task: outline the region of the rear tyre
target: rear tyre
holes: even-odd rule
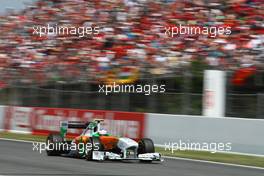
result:
[[[46,148],[47,146],[46,151],[48,156],[58,156],[63,152],[60,149],[59,145],[63,144],[64,141],[61,135],[57,134],[51,134],[47,137],[46,144]]]
[[[103,149],[103,145],[101,143],[99,138],[97,137],[90,137],[88,141],[88,143],[92,144],[91,148],[88,150],[86,150],[86,157],[85,155],[86,160],[91,161],[93,160],[93,155],[92,157],[93,151],[102,151]]]

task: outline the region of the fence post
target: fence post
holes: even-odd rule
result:
[[[257,105],[256,109],[257,107],[256,111],[257,113],[256,114],[256,118],[262,118],[263,120],[264,116],[264,109],[263,111],[264,105],[264,94],[262,93],[258,93],[257,96]]]
[[[19,88],[15,87],[14,87],[10,90],[12,90],[11,93],[11,101],[10,105],[17,106],[21,105],[21,102],[20,104],[21,100],[19,97],[19,93],[17,89]]]
[[[52,99],[52,103],[54,107],[60,107],[60,85],[57,81],[55,84],[55,90],[50,90],[50,92],[49,96],[53,98],[50,99]]]
[[[130,98],[130,94],[128,93],[121,93],[121,100],[122,110],[125,111],[129,111],[129,106]]]
[[[226,100],[225,107],[226,107],[225,110],[226,108],[225,112],[225,116],[232,116],[232,86],[230,82],[230,79],[232,75],[232,72],[228,71],[226,71],[226,95],[225,102]]]
[[[187,68],[185,72],[184,70],[183,87],[183,91],[184,93],[182,97],[183,98],[182,101],[182,114],[189,114],[190,112],[190,91],[192,75],[188,67],[188,70]]]
[[[157,111],[158,109],[156,108],[159,108],[155,105],[157,105],[157,96],[156,98],[155,94],[152,94],[147,96],[143,94],[142,95],[143,97],[146,96],[148,103],[147,101],[148,106],[147,109],[143,110],[147,112],[151,112],[154,113],[159,111]],[[155,78],[151,76],[150,78],[152,79],[147,79],[147,83],[152,86],[157,84],[157,82]]]

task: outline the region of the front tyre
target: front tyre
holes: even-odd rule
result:
[[[139,145],[138,150],[138,154],[151,153],[155,153],[155,149],[154,144],[152,140],[148,138],[145,138],[141,139],[138,143]]]
[[[138,143],[138,154],[151,153],[155,153],[155,149],[154,144],[152,140],[148,138],[145,138],[141,139]],[[142,160],[139,162],[149,163],[153,162],[151,161],[145,160],[147,161]]]

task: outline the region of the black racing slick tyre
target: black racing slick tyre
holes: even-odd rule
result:
[[[99,138],[97,137],[90,137],[88,141],[88,143],[92,144],[91,145],[91,148],[88,150],[86,150],[86,154],[85,156],[86,160],[91,161],[93,160],[93,151],[102,151],[103,149],[103,145],[101,143]]]
[[[154,153],[155,151],[155,149],[154,144],[152,140],[148,138],[145,138],[141,139],[138,143],[139,147],[138,145],[138,154],[150,153]]]
[[[62,152],[59,146],[64,143],[63,137],[59,134],[51,134],[47,137],[46,144],[46,151],[48,156],[59,156]]]
[[[145,138],[141,139],[138,143],[139,147],[138,145],[138,154],[150,153],[154,153],[155,151],[155,149],[154,144],[152,140],[148,138]],[[146,163],[150,163],[153,161],[149,160],[151,161],[148,160],[144,161],[146,160],[142,160],[139,162]]]

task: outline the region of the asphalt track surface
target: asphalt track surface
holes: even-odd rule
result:
[[[62,157],[53,157],[47,156],[45,152],[41,154],[38,152],[33,150],[33,143],[28,143],[0,140],[0,175],[28,175],[26,176],[35,175],[83,175],[114,176],[162,176],[264,176],[264,170],[231,166],[229,166],[191,161],[187,161],[171,159],[167,159],[162,163],[157,163],[147,164],[136,162],[114,162],[110,161],[98,162],[91,162],[84,159],[78,159]]]

